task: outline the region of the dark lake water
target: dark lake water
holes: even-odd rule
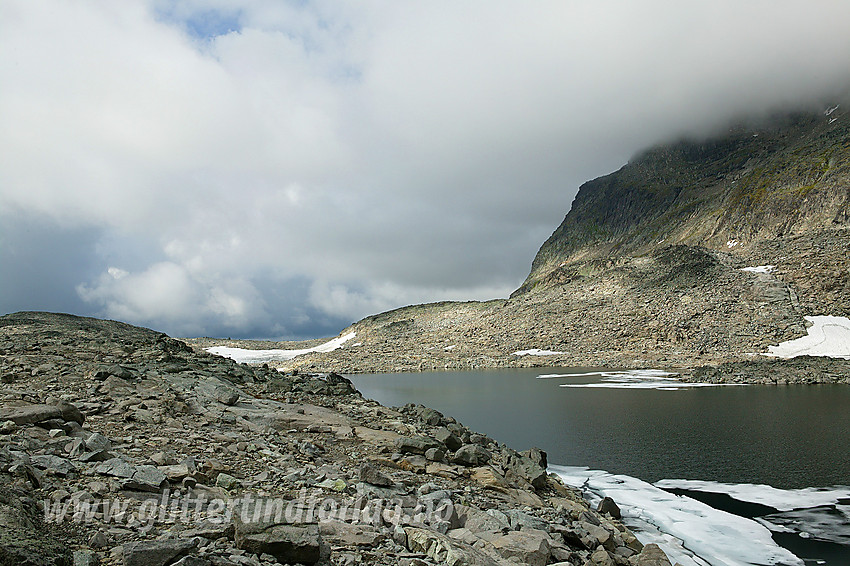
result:
[[[358,375],[351,378],[363,395],[393,407],[418,402],[452,416],[472,429],[521,451],[535,445],[548,452],[551,469],[573,485],[582,485],[590,501],[610,495],[624,508],[624,519],[643,540],[660,544],[672,561],[685,565],[740,566],[847,566],[850,557],[850,386],[755,386],[681,387],[663,377],[585,368],[538,368],[456,372]]]
[[[599,376],[539,379],[539,375],[593,372],[585,368],[538,368],[477,371],[358,375],[351,378],[363,395],[393,407],[418,402],[454,417],[467,426],[521,451],[535,445],[547,451],[550,463],[571,466],[583,466],[636,477],[651,482],[666,478],[695,479],[734,483],[764,483],[781,489],[850,484],[850,386],[742,386],[691,388],[676,390],[561,387],[599,382]]]

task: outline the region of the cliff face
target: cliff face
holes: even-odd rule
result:
[[[615,173],[587,182],[581,188],[563,222],[541,248],[533,262],[531,272],[519,292],[545,282],[562,267],[592,259],[645,255],[660,247],[681,244],[746,254],[765,242],[847,225],[850,196],[850,125],[842,106],[814,114],[794,114],[775,117],[767,123],[733,129],[725,137],[704,141],[684,141],[646,151]]]

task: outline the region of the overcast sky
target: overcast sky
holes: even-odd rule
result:
[[[537,248],[560,223],[581,182],[616,170],[643,147],[684,134],[701,135],[726,125],[732,117],[820,99],[850,79],[850,3],[846,0],[619,0],[362,2],[257,0],[0,0],[0,312],[51,310],[119,319],[181,336],[284,337],[330,336],[362,316],[407,304],[437,300],[504,298],[523,281]]]

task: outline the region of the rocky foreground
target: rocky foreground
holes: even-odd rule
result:
[[[307,564],[466,565],[532,564],[651,566],[670,565],[656,545],[643,546],[620,521],[616,504],[608,499],[594,510],[576,489],[546,473],[546,454],[534,448],[521,454],[431,409],[415,405],[393,410],[361,397],[346,378],[336,375],[283,374],[267,367],[250,367],[200,352],[162,334],[116,322],[41,313],[17,313],[0,319],[0,565],[80,565],[109,564],[167,566]]]

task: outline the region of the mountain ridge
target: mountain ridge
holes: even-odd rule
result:
[[[754,128],[735,128],[725,137],[700,142],[681,141],[642,152],[620,170],[583,184],[563,222],[541,247],[532,264],[531,272],[519,290],[540,279],[558,263],[589,257],[643,253],[661,243],[680,243],[720,249],[732,242],[745,246],[775,236],[799,234],[816,226],[847,223],[850,168],[850,145],[845,114],[838,106],[822,114],[800,113],[786,115]]]
[[[729,129],[724,135],[701,140],[683,140],[643,150],[619,170],[582,184],[565,218],[536,253],[528,277],[508,299],[479,303],[438,303],[409,306],[364,318],[342,331],[357,333],[356,343],[330,353],[305,355],[280,364],[287,369],[325,369],[344,372],[397,371],[513,366],[662,367],[687,372],[699,367],[749,362],[775,344],[806,335],[806,315],[850,316],[850,265],[846,251],[850,242],[850,119],[840,105],[832,105],[819,112],[791,112]],[[517,354],[534,348],[555,352],[547,356]],[[834,361],[840,375],[846,369],[842,361]],[[743,268],[772,265],[754,273]]]

